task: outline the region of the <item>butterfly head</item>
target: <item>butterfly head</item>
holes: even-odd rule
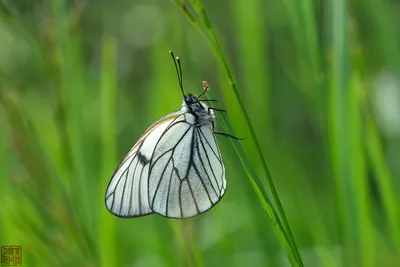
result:
[[[193,104],[199,103],[199,101],[197,97],[191,94],[189,94],[185,96],[184,101],[188,106],[195,105]]]

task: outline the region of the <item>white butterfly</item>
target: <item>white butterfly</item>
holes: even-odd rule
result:
[[[198,97],[190,94],[185,95],[183,90],[182,73],[180,62],[171,52],[176,68],[179,82],[184,98],[181,109],[163,117],[151,125],[139,139],[122,161],[114,173],[106,191],[105,200],[107,209],[116,216],[123,217],[137,217],[155,213],[172,218],[186,218],[195,216],[208,210],[218,203],[225,193],[226,189],[225,169],[220,151],[214,133],[236,138],[227,134],[214,132],[214,124],[215,118],[213,110],[218,110],[209,107],[201,102],[207,100],[199,100],[206,90]],[[179,72],[177,65],[176,60],[179,66]]]

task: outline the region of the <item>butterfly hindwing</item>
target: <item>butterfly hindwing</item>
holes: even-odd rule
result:
[[[185,218],[194,216],[206,211],[216,204],[222,197],[226,191],[225,171],[221,155],[215,138],[213,134],[213,129],[212,124],[202,126],[192,123],[194,119],[192,114],[186,113],[183,120],[177,120],[168,127],[155,146],[150,165],[148,185],[150,209],[159,214],[167,217],[176,218]]]

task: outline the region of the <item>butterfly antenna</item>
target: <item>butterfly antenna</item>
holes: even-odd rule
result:
[[[171,49],[169,52],[171,54],[176,70],[178,78],[178,83],[179,81],[180,88],[184,97],[185,97],[185,94],[183,88],[182,70],[180,61],[179,57],[175,57]],[[178,65],[177,63],[178,61]],[[179,65],[179,69],[178,67]]]
[[[182,91],[183,91],[183,77],[181,64],[180,59],[179,57],[176,57],[176,59],[178,63],[180,75],[180,83]]]

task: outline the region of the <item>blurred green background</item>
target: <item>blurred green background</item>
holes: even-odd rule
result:
[[[109,213],[103,204],[106,187],[117,164],[146,128],[159,117],[180,108],[182,99],[173,63],[168,52],[171,48],[182,60],[185,91],[201,94],[201,82],[206,79],[228,114],[238,136],[249,136],[247,127],[224,72],[202,34],[190,22],[173,1],[117,1],[55,0],[51,1],[1,0],[0,8],[0,245],[22,245],[24,266],[290,266],[289,262],[229,140],[218,136],[227,171],[227,193],[219,204],[204,214],[189,220],[169,220],[156,215],[135,219],[120,219]],[[400,2],[393,0],[346,1],[342,0],[222,1],[207,0],[203,3],[238,83],[240,94],[254,127],[305,266],[400,266],[400,216],[399,212],[400,136]],[[251,137],[241,141],[256,171],[264,177]]]

